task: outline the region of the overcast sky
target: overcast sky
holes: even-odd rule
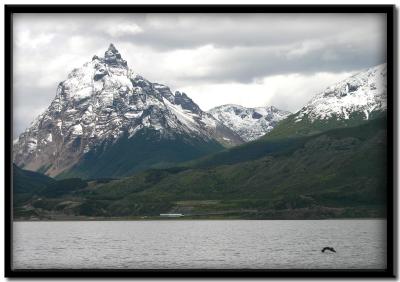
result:
[[[132,69],[151,81],[166,84],[173,90],[185,91],[204,111],[221,104],[234,103],[249,107],[271,105],[294,112],[302,107],[311,97],[324,88],[362,69],[386,62],[386,19],[384,14],[209,14],[111,14],[13,14],[13,59],[14,135],[21,133],[35,117],[47,108],[54,97],[58,83],[64,80],[73,68],[79,67],[96,55],[103,56],[109,44],[113,43]]]

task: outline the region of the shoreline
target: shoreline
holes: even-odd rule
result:
[[[85,222],[94,221],[274,221],[278,220],[283,221],[312,221],[335,220],[388,220],[384,217],[378,217],[346,218],[327,218],[293,219],[276,218],[274,219],[262,219],[240,218],[188,218],[165,218],[155,217],[153,218],[99,218],[74,218],[46,219],[29,220],[27,219],[12,219],[12,222],[74,222],[80,222],[87,221]]]

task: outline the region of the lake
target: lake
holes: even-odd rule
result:
[[[50,268],[54,269],[77,268],[137,269],[146,268],[207,268],[211,269],[222,268],[253,268],[276,269],[296,268],[301,269],[381,269],[386,268],[386,220],[197,220],[163,220],[159,221],[75,221],[53,222],[13,222],[13,269],[35,269]],[[326,246],[334,247],[336,253],[326,252],[322,254],[321,249]]]

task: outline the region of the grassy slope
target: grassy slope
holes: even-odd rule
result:
[[[123,179],[88,186],[57,198],[49,197],[40,201],[48,201],[47,209],[54,210],[62,202],[75,202],[68,207],[68,213],[91,216],[122,216],[155,215],[166,212],[181,212],[187,214],[235,214],[255,218],[305,218],[367,216],[378,216],[384,212],[386,190],[386,135],[384,119],[376,119],[359,126],[332,130],[312,136],[275,140],[263,140],[247,144],[212,156],[184,167],[148,170]],[[39,204],[33,201],[32,206]]]

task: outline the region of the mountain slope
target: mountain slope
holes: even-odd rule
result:
[[[51,197],[59,197],[63,195],[72,193],[77,190],[87,187],[87,182],[81,180],[76,178],[61,180],[58,181],[43,174],[36,172],[24,170],[13,164],[13,181],[12,185],[13,195],[13,214],[14,218],[24,218],[28,219],[35,218],[40,218],[41,214],[40,210],[49,208],[48,204],[44,201],[41,201],[42,198]],[[31,205],[33,199],[36,203],[35,207]],[[94,183],[98,183],[95,180]]]
[[[355,127],[334,129],[312,136],[294,138],[288,147],[283,146],[270,150],[265,149],[264,153],[247,158],[197,165],[176,168],[147,170],[129,177],[98,185],[56,198],[48,197],[42,200],[56,207],[58,203],[74,199],[78,203],[73,210],[74,215],[97,216],[156,216],[160,213],[175,212],[196,216],[230,216],[244,218],[293,218],[300,219],[346,217],[371,217],[384,216],[385,210],[386,180],[386,120],[378,118]],[[255,145],[259,150],[270,145],[269,140],[262,140],[241,146],[250,152]],[[51,208],[42,212],[47,215],[52,213]],[[37,205],[36,200],[32,199],[31,205]],[[242,149],[241,154],[247,153]]]
[[[86,166],[88,158],[94,163],[108,160],[110,147],[116,155],[123,156],[125,160],[129,160],[129,155],[134,149],[151,152],[155,145],[158,149],[154,156],[144,155],[142,159],[135,159],[136,163],[146,163],[141,167],[137,166],[133,169],[122,170],[121,166],[128,167],[122,163],[115,164],[109,171],[85,170],[88,178],[105,173],[104,177],[113,176],[124,176],[135,170],[194,158],[207,153],[219,151],[225,146],[237,145],[244,141],[239,136],[219,122],[209,114],[204,112],[184,93],[177,92],[173,94],[167,86],[150,82],[131,70],[116,48],[111,44],[103,57],[94,56],[92,61],[85,63],[81,68],[75,69],[68,75],[68,79],[59,84],[56,96],[46,111],[37,118],[25,132],[20,135],[13,148],[14,161],[17,165],[26,169],[43,172],[51,176],[56,176],[62,173],[68,175],[69,170],[73,174]],[[126,152],[118,151],[117,143],[131,144]],[[148,149],[143,141],[141,145],[135,144],[134,140],[150,139]],[[178,140],[177,144],[173,147],[174,140]],[[162,152],[165,146],[167,152]]]
[[[309,217],[328,217],[337,212],[337,216],[364,216],[373,215],[384,211],[386,182],[386,140],[385,121],[380,119],[355,128],[337,129],[307,138],[303,138],[289,149],[281,149],[267,153],[250,161],[242,161],[227,165],[206,166],[201,168],[191,168],[183,170],[159,170],[151,171],[129,178],[109,183],[102,186],[89,198],[93,200],[112,198],[109,209],[113,213],[130,214],[153,213],[146,209],[148,205],[161,203],[160,212],[180,212],[188,214],[192,213],[241,212],[246,211],[256,217],[267,216],[285,210],[287,216],[307,217],[300,209],[309,210]],[[327,209],[327,214],[319,213]],[[121,204],[124,208],[118,209]]]
[[[216,107],[208,111],[212,116],[242,137],[246,141],[251,141],[255,140],[269,132],[275,127],[278,122],[286,118],[291,113],[289,112],[280,110],[272,106],[270,107],[247,108],[239,105],[233,105],[229,104]]]
[[[51,178],[39,173],[26,170],[24,170],[13,164],[12,194],[13,208],[13,214],[14,218],[28,218],[33,215],[36,215],[36,213],[30,205],[26,206],[25,203],[32,201],[33,197],[46,187],[49,184],[55,182],[54,179]]]
[[[157,131],[150,129],[141,129],[132,138],[121,137],[110,147],[104,147],[100,146],[84,155],[80,162],[67,171],[59,174],[57,178],[65,178],[74,177],[87,178],[88,174],[91,178],[98,178],[130,175],[135,172],[143,170],[147,168],[161,168],[171,166],[174,164],[188,160],[195,159],[208,154],[220,151],[222,148],[220,144],[214,141],[205,142],[200,139],[192,139],[188,142],[182,134],[177,134],[167,139],[159,139],[159,135]]]
[[[55,180],[42,174],[35,172],[24,170],[13,164],[13,193],[14,199],[18,202],[21,197],[22,199],[24,195],[31,195],[31,194],[39,191]]]
[[[387,68],[386,64],[382,64],[356,74],[347,79],[337,83],[314,96],[309,103],[304,106],[301,110],[281,121],[272,131],[267,134],[265,138],[271,138],[291,136],[302,136],[316,133],[335,128],[353,126],[360,124],[368,120],[384,116],[386,112],[387,104]]]

